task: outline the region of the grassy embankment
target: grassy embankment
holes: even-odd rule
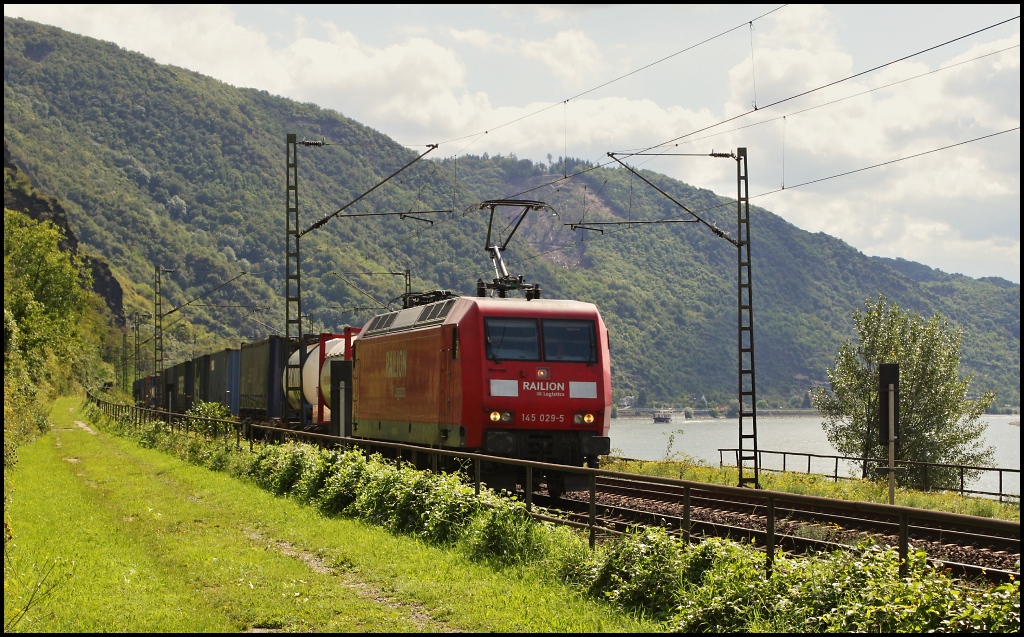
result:
[[[277,622],[290,629],[327,628],[351,607],[348,597],[325,603],[336,587],[303,570],[331,569],[341,585],[370,588],[370,596],[402,610],[396,618],[373,607],[347,624],[361,629],[405,627],[419,617],[418,629],[573,630],[661,628],[685,632],[768,631],[888,632],[965,631],[1017,632],[1019,628],[1019,583],[992,586],[965,584],[927,566],[923,552],[912,553],[907,578],[899,578],[895,551],[871,544],[803,559],[776,554],[772,578],[764,577],[764,555],[748,545],[717,539],[686,545],[659,529],[641,529],[588,550],[585,537],[564,527],[534,522],[520,504],[485,491],[478,496],[456,476],[421,472],[355,451],[328,450],[296,443],[236,449],[231,442],[175,433],[158,424],[134,429],[90,411],[91,421],[119,437],[90,441],[83,432],[58,433],[63,446],[50,452],[50,472],[29,477],[39,481],[59,471],[78,471],[87,484],[68,479],[87,503],[102,502],[106,511],[86,513],[89,523],[108,517],[102,530],[127,523],[126,532],[106,543],[132,547],[145,571],[114,571],[104,589],[62,601],[84,606],[100,593],[122,613],[129,607],[117,594],[122,581],[145,572],[153,585],[174,577],[165,593],[182,613],[195,603],[197,621],[205,615],[236,627]],[[213,476],[152,451],[139,451],[133,442],[241,480]],[[302,569],[260,578],[281,562]],[[102,625],[105,615],[92,608],[75,616],[91,616]],[[270,567],[255,559],[261,549],[275,559]],[[590,614],[585,598],[596,599],[597,618]],[[635,616],[654,618],[659,624],[630,621]],[[92,559],[90,572],[110,559]],[[64,521],[57,517],[44,526],[50,530]],[[80,535],[70,523],[61,534]],[[250,487],[286,497],[269,498]],[[81,447],[70,456],[70,441]]]
[[[859,479],[842,479],[835,482],[828,476],[795,472],[764,472],[760,474],[762,488],[783,492],[818,496],[855,501],[888,503],[888,487],[885,482]],[[993,518],[1020,521],[1020,500],[1001,503],[993,499],[963,496],[952,492],[929,492],[898,488],[895,497],[895,504],[905,506]],[[643,461],[611,457],[604,460],[602,467],[609,470],[682,479],[714,484],[737,485],[738,477],[736,468],[711,466],[677,454],[663,461]]]
[[[58,584],[17,626],[18,631],[236,631],[264,628],[325,631],[621,631],[652,630],[658,626],[590,599],[570,588],[536,576],[525,566],[497,570],[473,561],[459,551],[438,547],[355,520],[324,517],[315,510],[220,473],[212,472],[101,431],[93,435],[74,423],[83,419],[80,399],[61,399],[52,408],[53,431],[20,451],[20,464],[8,477],[12,488],[9,514],[16,535],[7,552],[14,566],[5,582],[5,626],[32,593],[31,587],[55,560],[57,565],[39,592]]]

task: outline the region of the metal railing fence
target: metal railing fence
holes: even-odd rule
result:
[[[963,495],[995,496],[1001,502],[1010,498],[1020,499],[1020,493],[1007,492],[1004,488],[1004,474],[1017,475],[1019,484],[1020,469],[1000,467],[988,467],[901,460],[895,460],[895,467],[923,467],[924,480],[907,485],[925,491],[938,490],[953,491]],[[862,465],[866,462],[874,468],[888,468],[888,459],[865,458],[813,453],[769,450],[758,450],[759,455],[758,462],[761,469],[767,471],[797,471],[793,464],[786,464],[790,457],[806,460],[806,471],[802,471],[802,461],[799,470],[807,474],[813,473],[830,477],[835,481],[846,479],[861,479],[854,476],[840,475],[840,462]],[[967,480],[971,473],[998,473],[998,491],[990,491],[967,488]],[[958,488],[949,488],[934,484],[929,479],[929,468],[954,470],[958,477]],[[819,470],[812,472],[812,459],[828,460],[831,464],[832,474]],[[724,459],[726,452],[738,458],[739,450],[735,448],[719,448],[720,467],[736,465],[725,465]],[[783,458],[781,469],[767,466],[763,459],[765,455]]]

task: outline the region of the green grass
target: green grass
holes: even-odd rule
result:
[[[761,472],[760,476],[762,488],[783,492],[857,501],[888,503],[888,487],[886,483],[868,480],[846,479],[835,482],[828,476],[795,472]],[[988,498],[970,497],[948,492],[930,492],[898,488],[895,495],[895,504],[918,508],[938,510],[968,515],[1020,521],[1020,500],[1000,503]],[[658,461],[625,460],[609,456],[602,461],[602,468],[614,471],[674,478],[734,486],[739,481],[736,468],[711,466],[686,458]]]
[[[749,544],[713,538],[690,546],[656,528],[638,529],[589,550],[586,537],[567,528],[533,521],[519,504],[485,490],[478,496],[455,476],[421,472],[354,451],[331,451],[304,444],[257,444],[254,450],[170,431],[158,424],[137,428],[107,419],[91,408],[89,421],[101,430],[100,437],[66,426],[29,448],[34,471],[21,486],[50,485],[55,474],[77,472],[64,486],[80,490],[80,509],[64,509],[44,500],[31,512],[46,519],[30,537],[76,538],[90,528],[100,541],[80,551],[74,564],[105,573],[103,587],[71,577],[18,628],[67,630],[95,618],[87,627],[199,630],[274,628],[286,630],[416,630],[573,631],[670,629],[685,632],[767,631],[910,632],[950,631],[1019,632],[1019,582],[995,586],[961,582],[927,564],[924,552],[911,553],[907,576],[901,577],[896,550],[866,541],[852,550],[802,557],[776,555],[773,577],[764,577],[765,556]],[[15,546],[16,568],[5,568],[5,612],[22,603],[36,574]],[[144,559],[146,569],[161,574],[152,587],[126,602],[121,598]],[[166,613],[143,625],[137,618],[154,616],[156,608]],[[11,506],[17,521],[31,517]],[[130,562],[136,572],[116,572]]]
[[[168,455],[104,433],[90,434],[73,423],[82,418],[80,399],[58,400],[51,414],[54,431],[19,451],[20,465],[7,476],[12,491],[7,513],[16,536],[6,547],[5,624],[25,602],[40,574],[56,559],[58,566],[47,581],[58,588],[30,610],[17,629],[34,631],[238,631],[259,628],[311,631],[651,631],[659,626],[584,597],[583,593],[543,578],[529,565],[500,569],[471,561],[463,552],[434,546],[353,520],[324,517],[311,508],[271,495],[251,484],[183,462]]]

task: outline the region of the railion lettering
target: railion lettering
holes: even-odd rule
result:
[[[524,391],[552,391],[565,392],[565,383],[545,381],[523,381],[522,387]]]

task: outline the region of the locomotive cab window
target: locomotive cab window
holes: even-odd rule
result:
[[[537,321],[533,319],[509,318],[484,318],[486,357],[496,361],[511,360],[540,361],[539,331]]]
[[[561,320],[551,319],[542,321],[545,360],[556,362],[583,362],[592,363],[597,361],[597,352],[594,322],[590,320]]]

